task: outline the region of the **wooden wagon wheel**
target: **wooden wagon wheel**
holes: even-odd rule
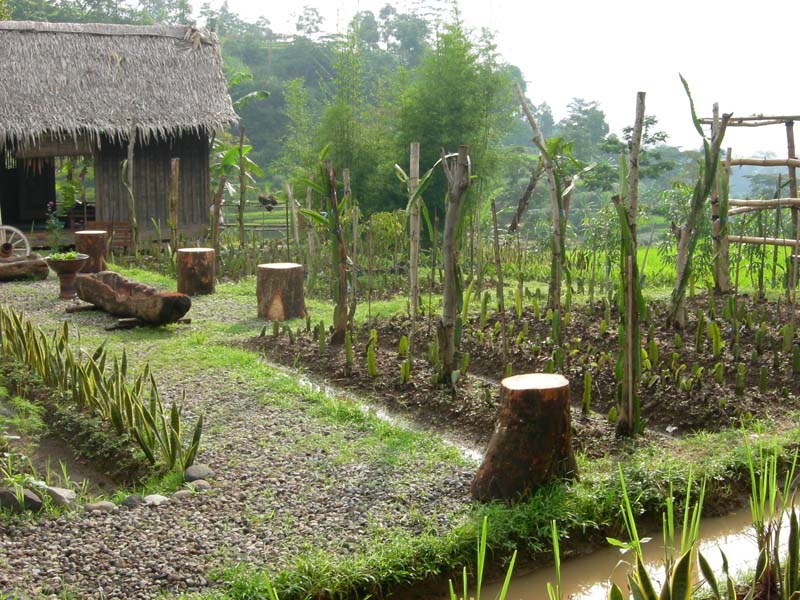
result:
[[[27,238],[20,230],[12,226],[6,225],[0,225],[0,254],[11,255],[19,257],[27,257],[30,253],[31,248]]]

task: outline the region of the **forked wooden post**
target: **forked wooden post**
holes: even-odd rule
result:
[[[178,292],[191,296],[215,293],[215,252],[213,248],[184,248],[177,251],[177,286]]]
[[[511,500],[526,496],[553,479],[577,477],[577,468],[571,446],[569,381],[559,374],[534,373],[513,376],[501,380],[501,406],[497,423],[483,462],[477,472],[471,487],[472,496],[478,501]]]
[[[304,274],[303,265],[295,263],[269,263],[257,265],[257,288],[258,316],[272,321],[281,321],[296,318],[301,318],[306,316],[303,285]]]
[[[78,253],[87,254],[89,257],[80,271],[84,273],[94,273],[106,270],[107,265],[106,263],[108,244],[108,232],[104,230],[86,230],[75,232],[75,248]]]

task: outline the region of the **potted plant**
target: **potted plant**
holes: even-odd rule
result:
[[[60,293],[59,298],[69,300],[75,298],[76,294],[74,282],[77,273],[83,266],[89,256],[85,254],[72,251],[67,252],[59,252],[53,253],[45,258],[48,265],[59,277]]]

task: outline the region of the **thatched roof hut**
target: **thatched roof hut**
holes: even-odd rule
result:
[[[32,145],[43,138],[76,139],[84,137],[99,141],[101,135],[119,141],[127,140],[130,128],[134,126],[138,138],[147,141],[152,138],[164,139],[185,132],[210,133],[237,121],[227,90],[215,34],[189,27],[46,23],[40,22],[0,22],[0,148]]]
[[[0,22],[0,160],[0,195],[4,215],[41,215],[41,210],[11,206],[19,203],[40,208],[47,205],[41,201],[41,185],[34,185],[38,197],[32,198],[31,186],[18,180],[32,170],[19,169],[25,161],[38,161],[36,171],[42,171],[42,161],[58,156],[91,155],[94,159],[98,219],[116,220],[123,218],[126,193],[120,182],[120,162],[125,159],[131,132],[135,132],[136,177],[134,185],[138,205],[143,207],[140,223],[155,218],[165,222],[170,158],[181,158],[182,197],[187,195],[181,214],[182,225],[207,221],[208,191],[208,140],[212,133],[237,121],[226,86],[218,43],[213,33],[191,27],[21,22]]]

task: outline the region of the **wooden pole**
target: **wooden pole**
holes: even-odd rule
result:
[[[786,129],[788,156],[789,161],[788,168],[790,197],[798,198],[798,190],[796,172],[796,165],[790,163],[792,160],[797,158],[795,145],[793,121],[787,121],[785,125]],[[791,209],[792,229],[794,239],[800,238],[800,212],[795,205]],[[797,259],[794,251],[792,258],[793,263],[790,281],[790,289],[793,290],[797,287],[797,269],[796,265]]]
[[[510,361],[509,354],[510,354],[504,302],[504,288],[501,257],[500,253],[496,205],[493,197],[491,200],[491,207],[493,223],[493,233],[495,261],[498,302],[498,307],[500,314],[500,321],[502,330],[504,369],[507,369]]]
[[[421,201],[420,197],[414,198],[419,185],[419,158],[420,146],[418,142],[410,143],[409,173],[408,188],[410,212],[409,217],[410,242],[409,255],[409,300],[411,328],[409,334],[409,353],[413,358],[414,350],[414,336],[416,329],[416,319],[419,308],[419,258],[421,223]]]
[[[550,308],[556,311],[560,311],[560,304],[562,269],[562,228],[561,201],[559,197],[554,167],[546,149],[544,138],[518,84],[515,84],[515,92],[525,115],[533,132],[533,141],[540,151],[540,158],[543,162],[546,175],[549,195],[551,200],[553,249],[553,262],[551,274],[550,290],[548,302]]]
[[[752,158],[736,159],[731,160],[731,166],[753,166],[776,167],[800,167],[800,160],[795,157],[792,157],[788,159],[754,159]],[[788,136],[788,129],[787,131],[787,138]]]
[[[225,175],[221,175],[219,183],[213,198],[212,234],[212,245],[217,253],[219,250],[219,238],[220,218],[222,198],[224,191],[227,178]]]
[[[737,235],[729,235],[728,238],[729,242],[746,244],[769,245],[787,247],[793,247],[800,246],[800,242],[796,240],[782,238],[780,239],[768,237],[757,237]]]
[[[727,233],[727,213],[723,214],[720,205],[719,176],[714,178],[709,199],[711,210],[711,228],[713,264],[713,275],[715,292],[726,294],[730,291],[730,282],[728,274],[727,252],[723,252],[724,239]],[[712,138],[716,135],[720,125],[719,110],[719,105],[714,102],[713,111]]]
[[[180,192],[180,158],[173,158],[170,162],[170,195],[169,193],[170,230],[172,253],[176,252],[179,246],[179,225],[178,216]]]
[[[239,247],[244,249],[245,243],[244,216],[246,199],[247,183],[245,165],[245,157],[243,151],[245,131],[244,127],[240,126],[239,137],[239,194],[238,217]]]
[[[299,233],[299,227],[295,200],[293,196],[293,189],[290,183],[286,182],[284,187],[287,200],[287,205],[289,208],[292,227],[293,239],[295,250],[299,259],[300,250]]]
[[[448,165],[444,150],[441,151],[443,167],[448,181],[447,198],[447,208],[443,233],[443,250],[444,280],[442,317],[437,331],[441,364],[440,382],[453,387],[452,374],[455,369],[455,330],[457,311],[456,266],[457,262],[456,231],[461,200],[470,183],[468,168],[468,146],[462,144],[459,148],[456,163],[452,168]]]

